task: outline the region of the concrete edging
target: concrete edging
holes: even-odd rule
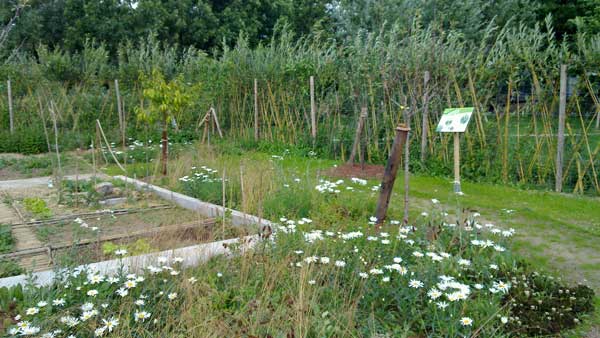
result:
[[[238,244],[242,250],[250,248],[260,239],[258,234],[240,238],[236,238],[186,247],[148,254],[117,259],[82,265],[75,268],[82,270],[88,268],[96,270],[102,274],[113,275],[119,272],[122,268],[126,271],[139,271],[144,267],[157,262],[159,257],[165,257],[169,258],[178,257],[183,258],[182,267],[193,267],[205,262],[212,257],[230,253],[229,245]],[[255,216],[206,202],[160,187],[134,179],[123,176],[112,177],[133,185],[136,189],[150,191],[162,198],[172,202],[185,209],[196,211],[207,217],[222,217],[224,210],[231,212],[231,221],[235,226],[258,225],[273,226],[272,222]],[[9,287],[28,284],[33,279],[35,285],[40,286],[50,285],[60,273],[60,270],[47,270],[25,275],[14,276],[0,279],[0,287]]]

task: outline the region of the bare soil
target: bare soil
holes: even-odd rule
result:
[[[322,173],[327,176],[349,178],[355,177],[365,179],[382,178],[385,170],[384,166],[380,165],[366,164],[363,165],[359,164],[345,164],[338,166],[329,169]]]

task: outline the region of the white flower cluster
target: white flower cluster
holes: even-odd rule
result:
[[[219,182],[223,179],[217,176],[218,170],[214,169],[208,167],[203,165],[199,169],[196,167],[192,167],[192,172],[191,176],[187,175],[183,176],[184,177],[179,178],[179,181],[184,182]]]

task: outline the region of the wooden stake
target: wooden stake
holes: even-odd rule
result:
[[[115,86],[116,96],[117,100],[117,104],[119,121],[120,130],[122,138],[122,144],[124,151],[126,146],[125,133],[125,121],[120,94],[119,88],[119,84],[117,79],[114,80]]]
[[[44,132],[48,150],[48,153],[51,153],[51,148],[48,131],[47,130],[45,116],[44,118],[43,106],[40,98],[38,96],[38,101],[40,109],[39,112],[40,116],[43,126]]]
[[[408,225],[409,219],[409,184],[410,174],[409,170],[410,148],[410,141],[409,143],[410,132],[407,132],[405,146],[404,170],[404,214],[403,221],[404,225]]]
[[[254,135],[255,141],[259,141],[259,119],[258,100],[258,87],[257,89],[258,83],[256,77],[254,80]]]
[[[316,113],[316,109],[314,89],[314,76],[310,76],[310,90],[311,112],[311,134],[314,141],[316,139],[317,131]]]
[[[14,122],[13,107],[12,96],[11,81],[7,80],[8,101],[9,114],[10,132],[10,134],[14,133]]]
[[[460,133],[453,133],[454,135],[454,193],[461,193],[460,172]]]
[[[397,173],[398,167],[401,160],[405,142],[407,142],[408,133],[411,129],[403,125],[401,125],[396,128],[396,133],[395,137],[385,170],[380,189],[380,194],[377,205],[375,216],[377,218],[376,225],[377,230],[381,227],[386,217],[388,207]]]
[[[222,213],[222,231],[223,235],[225,234],[225,230],[226,210],[226,191],[225,187],[226,171],[224,167],[223,169],[222,182],[222,200],[223,206]]]
[[[427,149],[428,134],[429,124],[428,117],[429,109],[428,111],[429,99],[429,91],[428,84],[429,86],[430,74],[428,70],[424,74],[424,78],[423,101],[423,112],[422,123],[421,146],[421,151],[420,158],[421,162],[425,161]]]
[[[357,151],[360,153],[362,151],[358,148],[360,147],[362,130],[364,129],[364,124],[367,117],[368,116],[366,107],[362,107],[361,112],[357,126],[356,132],[355,133],[355,137],[350,156],[347,162],[349,164],[353,164]]]
[[[58,144],[58,134],[56,114],[54,110],[54,104],[52,100],[50,103],[50,112],[52,117],[55,136],[55,151],[56,153],[58,170],[56,176],[56,185],[59,192],[59,201],[63,200],[62,199],[62,185],[61,187],[62,181],[61,177],[62,173],[60,154]]]
[[[220,138],[223,138],[222,130],[221,130],[219,122],[214,107],[211,107],[210,110],[212,113],[213,119],[214,117],[214,122],[216,126],[218,134],[219,134]]]
[[[563,64],[560,69],[560,88],[559,111],[558,136],[557,143],[556,168],[556,176],[555,189],[558,193],[562,191],[562,186],[563,180],[562,180],[564,156],[564,136],[566,113],[566,103],[567,95],[566,91],[567,87],[567,66]]]
[[[240,164],[240,187],[242,203],[242,209],[245,213],[247,211],[246,204],[245,192],[244,181],[244,165],[242,164]]]
[[[101,135],[104,140],[105,143],[109,152],[112,156],[113,159],[120,169],[126,174],[126,170],[124,168],[120,163],[114,154],[109,142],[108,142],[106,137],[104,133],[101,125],[99,120],[96,120],[97,126],[99,129]]]
[[[93,174],[94,186],[96,186],[97,182],[96,173],[97,175],[96,162],[96,148],[95,141],[97,140],[92,140],[92,158]]]

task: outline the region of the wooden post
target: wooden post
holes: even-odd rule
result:
[[[122,138],[122,144],[124,150],[126,146],[125,133],[125,119],[120,95],[119,84],[117,79],[114,80],[116,94],[118,113],[119,121],[119,125]]]
[[[377,218],[376,223],[376,228],[379,229],[385,220],[390,199],[398,168],[402,155],[404,149],[404,145],[407,140],[408,133],[411,129],[403,125],[399,125],[396,129],[396,134],[390,153],[382,181],[380,190],[380,194],[377,205],[375,216]]]
[[[48,153],[51,153],[51,148],[48,131],[47,132],[46,122],[43,110],[43,106],[40,98],[38,96],[39,109],[40,107],[39,111],[40,117],[43,125],[44,133],[47,145]]]
[[[558,193],[562,191],[562,186],[564,147],[564,134],[566,114],[566,103],[567,95],[566,91],[567,87],[567,66],[563,64],[560,69],[560,89],[559,112],[558,135],[557,144],[556,167],[556,174],[555,189]]]
[[[223,138],[223,136],[218,119],[214,107],[211,107],[210,110],[212,113],[213,119],[214,117],[214,122],[216,126],[218,134],[219,134],[220,138]]]
[[[8,103],[9,112],[10,134],[14,133],[14,121],[12,95],[12,93],[11,82],[9,78],[9,80],[7,80]]]
[[[454,193],[461,193],[460,172],[460,133],[453,133],[454,135]]]
[[[258,83],[256,77],[254,80],[254,135],[255,141],[258,141],[259,137],[259,121],[258,102],[258,88],[257,90]]]
[[[223,205],[222,214],[222,231],[224,237],[225,231],[226,211],[226,190],[225,186],[226,178],[226,170],[227,169],[223,168],[222,183],[222,201]]]
[[[97,182],[97,177],[96,160],[96,150],[95,139],[92,139],[91,148],[92,146],[92,158],[93,174],[94,186],[96,186]]]
[[[421,147],[421,151],[420,158],[421,162],[425,162],[427,148],[428,134],[429,125],[428,116],[429,94],[429,89],[428,84],[429,86],[430,74],[428,70],[424,74],[424,78],[423,101],[423,111],[422,124]]]
[[[408,225],[409,219],[409,184],[410,174],[409,170],[410,148],[410,141],[409,143],[410,132],[407,132],[405,144],[404,172],[404,214],[403,221],[404,225]]]
[[[126,174],[127,174],[126,170],[125,169],[120,163],[114,154],[114,153],[106,137],[100,122],[97,118],[96,123],[96,124],[103,139],[107,147],[107,148],[113,159],[119,168]],[[163,129],[163,139],[166,139],[165,134]]]
[[[356,132],[355,133],[355,137],[350,156],[347,162],[349,164],[353,164],[357,151],[360,153],[362,151],[359,149],[360,145],[361,135],[362,131],[364,128],[364,124],[367,117],[368,116],[366,107],[362,107],[361,112],[357,126]]]
[[[57,160],[57,167],[58,167],[56,175],[56,182],[59,194],[59,201],[62,201],[62,172],[60,155],[58,143],[58,137],[57,120],[54,103],[51,100],[50,105],[50,111],[53,122],[55,149]]]
[[[310,76],[310,90],[311,112],[311,134],[314,141],[316,138],[317,133],[316,114],[316,109],[314,93],[314,76]]]

